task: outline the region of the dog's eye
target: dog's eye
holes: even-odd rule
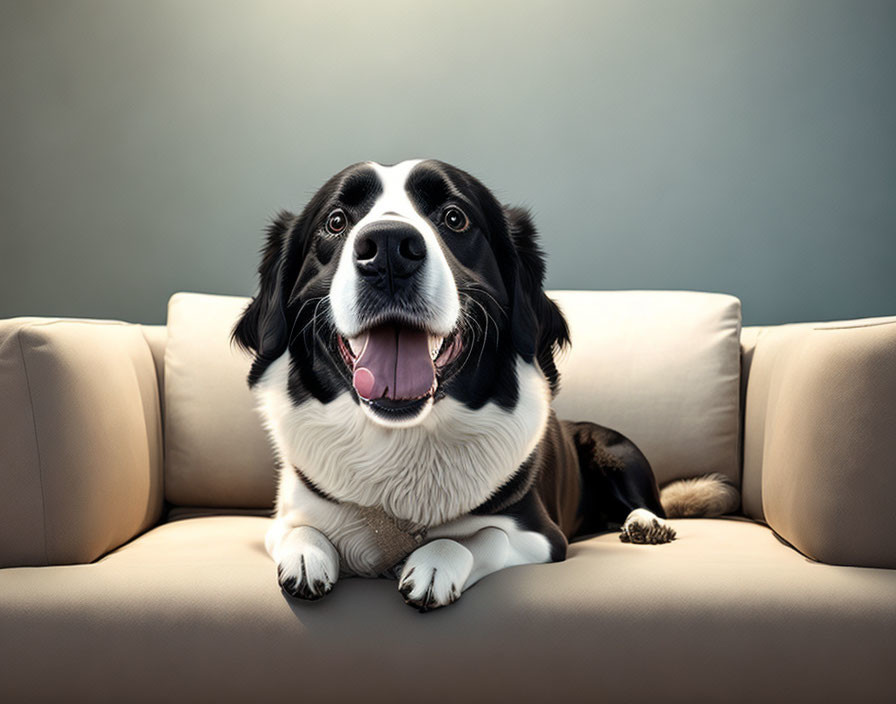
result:
[[[443,217],[445,224],[452,230],[458,232],[465,231],[469,225],[469,220],[464,212],[459,208],[455,206],[451,206],[445,210]]]
[[[337,209],[332,212],[328,217],[326,224],[326,229],[328,233],[335,235],[341,234],[346,229],[347,223],[347,218],[343,210]]]

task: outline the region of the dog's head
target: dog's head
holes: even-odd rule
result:
[[[538,365],[554,393],[559,382],[553,354],[568,341],[568,330],[561,312],[543,291],[544,260],[531,219],[525,210],[502,207],[486,187],[467,173],[440,161],[408,161],[389,167],[370,162],[352,165],[331,178],[312,198],[299,216],[283,211],[270,227],[259,270],[260,288],[233,329],[233,340],[256,355],[248,381],[254,386],[271,362],[290,353],[289,391],[295,404],[312,397],[325,404],[344,393],[351,393],[370,418],[383,425],[397,427],[419,424],[438,401],[448,396],[474,409],[491,401],[509,409],[517,402],[516,358]]]

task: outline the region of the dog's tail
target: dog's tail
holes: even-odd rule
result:
[[[714,517],[736,511],[740,505],[740,493],[728,477],[715,473],[700,477],[673,481],[660,490],[660,502],[668,518]]]

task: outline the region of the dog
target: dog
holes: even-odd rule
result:
[[[661,496],[647,457],[623,434],[593,423],[559,421],[549,405],[561,383],[554,357],[571,342],[564,314],[544,292],[545,259],[529,212],[502,205],[482,183],[461,169],[436,160],[412,160],[389,166],[368,162],[351,165],[328,180],[298,215],[282,211],[269,227],[259,267],[259,289],[233,327],[232,341],[253,355],[248,380],[280,466],[275,517],[264,544],[277,565],[279,586],[290,596],[313,601],[330,592],[340,576],[393,577],[405,601],[422,612],[446,606],[486,575],[509,566],[564,561],[570,539],[616,529],[626,543],[667,543],[676,536],[666,516],[719,515],[737,508],[739,493],[719,474],[673,484]]]

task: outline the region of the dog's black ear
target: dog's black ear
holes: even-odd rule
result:
[[[267,230],[267,241],[262,250],[262,258],[259,268],[259,291],[247,306],[242,315],[234,326],[231,337],[232,342],[266,360],[274,360],[284,352],[288,343],[288,330],[283,297],[283,274],[287,235],[297,218],[291,213],[282,210]]]
[[[511,314],[511,337],[515,350],[529,363],[535,358],[549,382],[552,393],[556,393],[559,385],[559,374],[554,360],[555,353],[571,342],[567,323],[560,309],[544,292],[545,257],[537,242],[537,234],[529,212],[521,208],[505,208],[505,214],[517,258],[512,295]]]

